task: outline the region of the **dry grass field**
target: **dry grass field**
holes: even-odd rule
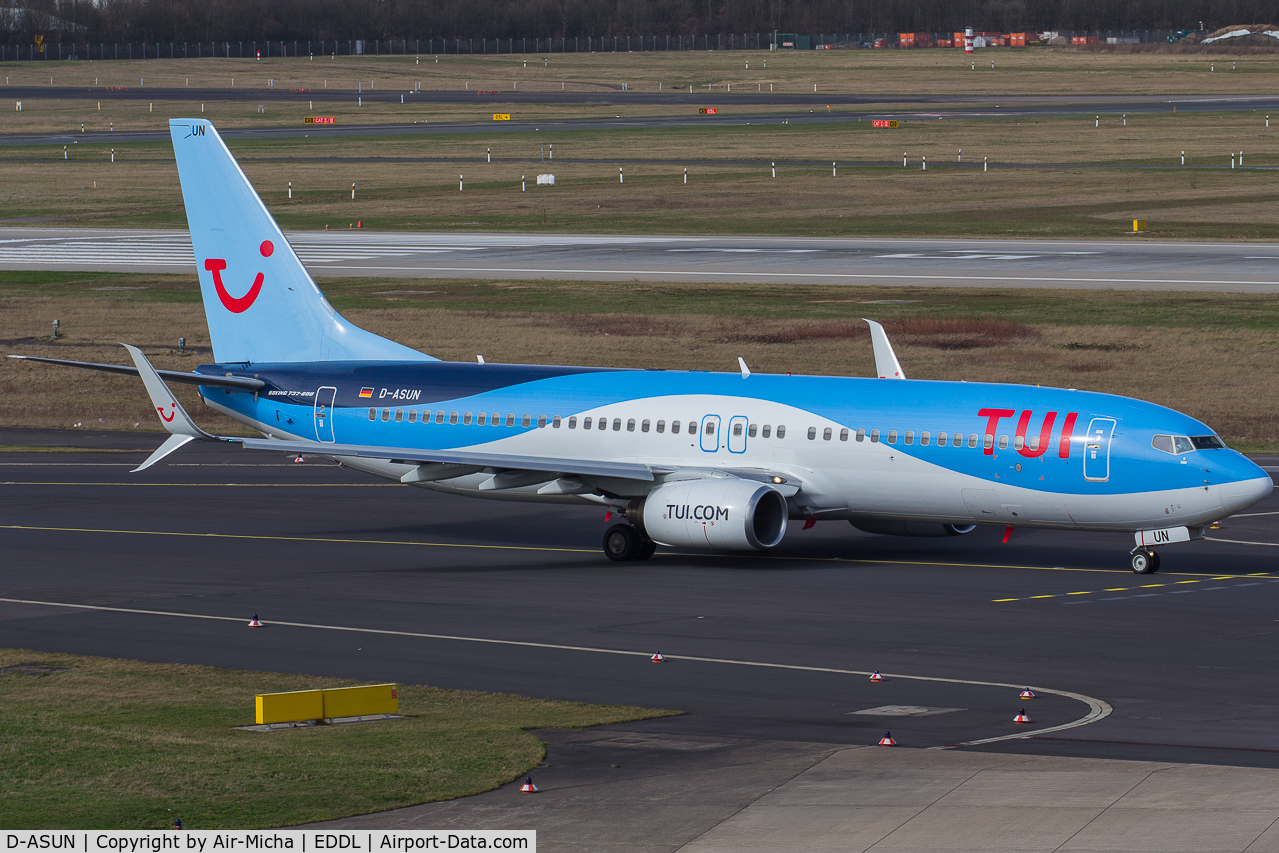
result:
[[[1130,395],[1171,406],[1205,420],[1238,448],[1252,450],[1279,448],[1279,306],[1272,297],[1222,294],[861,288],[853,291],[811,287],[431,280],[429,294],[379,296],[378,291],[403,288],[403,280],[335,279],[320,282],[340,311],[366,328],[442,358],[471,361],[480,353],[490,362],[583,364],[647,368],[733,370],[742,355],[754,371],[870,376],[875,363],[862,315],[885,321],[906,371],[913,378],[1046,384]],[[53,284],[12,283],[0,290],[0,342],[5,352],[115,363],[128,362],[117,342],[139,343],[159,367],[188,370],[212,358],[193,281],[180,276],[127,277],[144,291],[95,291],[118,278],[93,281],[67,275]],[[159,425],[138,380],[45,365],[7,361],[0,368],[0,425],[158,430]],[[202,425],[221,432],[243,429],[202,406],[191,387],[175,389]],[[64,336],[57,344],[47,338],[53,317],[60,319]],[[183,356],[173,352],[181,335],[195,351]]]
[[[358,220],[375,229],[508,230],[730,234],[1092,237],[1120,237],[1133,217],[1150,221],[1149,238],[1279,240],[1279,115],[1272,130],[1264,127],[1264,115],[1237,114],[1132,115],[1126,128],[1113,116],[1099,129],[1081,118],[922,120],[895,130],[872,130],[868,122],[821,125],[771,124],[683,129],[620,128],[585,131],[382,137],[373,145],[361,137],[233,141],[230,146],[282,225],[295,228],[342,228]],[[111,163],[111,146],[72,144],[65,161],[61,145],[0,148],[0,218],[50,217],[83,225],[184,227],[185,221],[172,153],[167,143],[121,144]],[[545,170],[557,174],[556,187],[537,187],[532,178]],[[1244,150],[1247,169],[1229,169],[1231,153]],[[905,151],[910,167],[863,164],[900,162]],[[618,185],[618,166],[625,168],[625,185]],[[553,145],[555,160],[541,160]],[[983,172],[983,157],[995,166]]]
[[[299,228],[343,227],[358,220],[379,229],[452,229],[827,235],[1118,237],[1131,217],[1149,220],[1148,236],[1175,239],[1279,239],[1279,113],[1270,129],[1264,112],[1108,114],[1070,117],[1003,117],[994,105],[1007,98],[1178,93],[1191,97],[1268,92],[1279,54],[1237,56],[1037,49],[981,52],[982,69],[967,70],[958,51],[691,52],[501,56],[390,57],[12,64],[2,69],[12,85],[86,86],[86,99],[25,98],[23,111],[0,111],[0,132],[68,132],[53,144],[0,147],[0,220],[48,217],[79,224],[183,227],[185,223],[168,143],[77,144],[78,130],[163,130],[172,116],[202,115],[227,128],[299,124],[311,113],[333,114],[341,124],[488,122],[495,110],[549,125],[534,131],[347,137],[233,141],[231,147],[283,225]],[[694,113],[692,106],[510,105],[499,94],[456,105],[397,103],[406,89],[570,89],[688,85],[692,80],[725,115],[750,124],[644,128],[645,116]],[[891,130],[871,128],[868,112],[835,106],[845,120],[827,124],[769,117],[782,106],[737,104],[729,90],[809,91],[815,77],[821,86],[883,98],[970,96],[992,101],[967,118],[918,114]],[[234,76],[237,90],[342,88],[350,99],[310,110],[304,91],[282,102],[206,101],[95,100],[93,85],[229,89]],[[558,185],[521,192],[521,178],[553,170]],[[587,131],[556,126],[561,119],[591,119],[613,125]],[[1230,169],[1231,157],[1242,151],[1247,169]],[[357,87],[368,97],[362,107],[353,100]]]
[[[695,89],[727,97],[729,87],[744,92],[809,93],[813,91],[889,97],[899,95],[1009,97],[1117,95],[1272,94],[1279,53],[1144,53],[1084,48],[984,49],[967,58],[961,49],[788,51],[715,51],[457,55],[385,56],[245,59],[223,58],[89,62],[49,61],[0,63],[0,72],[11,85],[165,88],[232,88],[266,88],[270,79],[276,88],[400,93],[411,89],[485,91],[563,91],[619,91],[650,92]]]

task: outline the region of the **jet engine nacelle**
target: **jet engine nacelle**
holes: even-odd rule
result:
[[[674,481],[657,487],[645,499],[641,515],[643,528],[651,539],[667,546],[735,550],[772,548],[782,540],[788,516],[786,500],[779,491],[762,483],[733,478]]]
[[[876,520],[849,521],[853,526],[861,531],[875,534],[920,537],[934,537],[964,535],[975,529],[976,525],[959,525],[948,523],[937,523],[899,520]]]

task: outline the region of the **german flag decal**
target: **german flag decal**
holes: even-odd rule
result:
[[[359,398],[371,398],[373,395],[373,387],[365,387],[360,389]]]

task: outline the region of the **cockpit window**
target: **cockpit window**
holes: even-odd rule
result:
[[[1212,435],[1188,437],[1182,436],[1157,435],[1152,438],[1152,447],[1163,452],[1175,455],[1185,454],[1202,449],[1220,449],[1226,447],[1217,436]]]

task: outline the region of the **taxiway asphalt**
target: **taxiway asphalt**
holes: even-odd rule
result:
[[[1105,115],[1111,117],[1129,113],[1279,111],[1279,97],[1272,95],[1090,96],[1045,96],[1039,97],[902,95],[870,96],[840,94],[739,92],[645,93],[606,89],[590,92],[381,91],[256,89],[172,89],[11,86],[0,90],[14,100],[69,99],[108,101],[186,102],[253,101],[276,104],[307,102],[312,112],[322,112],[329,103],[393,102],[398,97],[407,105],[462,104],[511,115],[510,121],[428,121],[381,124],[273,126],[219,130],[226,140],[327,137],[617,130],[772,124],[842,124],[865,118],[893,118],[901,120],[982,119]],[[170,134],[162,119],[155,130],[84,130],[73,132],[0,134],[0,146],[35,146],[51,144],[169,142]],[[618,111],[612,117],[525,119],[519,108],[532,105],[607,106]],[[627,106],[669,106],[675,114],[663,116],[627,116]],[[713,106],[719,112],[703,116],[695,110]],[[831,105],[843,107],[831,113]],[[768,112],[752,112],[767,106]]]
[[[4,552],[0,640],[6,646],[518,693],[561,699],[677,708],[688,715],[628,725],[627,730],[669,736],[870,744],[889,728],[904,746],[935,747],[1014,737],[960,748],[1010,753],[1279,767],[1279,685],[1273,680],[1279,575],[1275,566],[1277,497],[1211,531],[1212,540],[1167,548],[1160,575],[1140,578],[1125,570],[1129,536],[1019,530],[1007,546],[991,528],[957,539],[869,537],[833,521],[804,532],[793,524],[782,547],[765,555],[719,555],[661,551],[649,562],[610,564],[598,550],[605,523],[599,510],[463,500],[377,481],[330,464],[214,446],[199,446],[141,474],[128,473],[159,436],[0,429],[0,445],[126,448],[140,454],[9,452],[0,457],[0,551]],[[1095,722],[1017,739],[1091,714]],[[1011,717],[1025,705],[1035,724],[1016,727]],[[1040,696],[1023,702],[1015,686],[1031,686]],[[260,631],[244,626],[255,612],[268,624]],[[864,674],[876,668],[889,677],[876,685]]]
[[[1279,244],[1151,241],[1140,237],[1129,241],[948,240],[942,239],[627,236],[623,235],[389,233],[345,231],[287,232],[286,236],[314,275],[428,278],[494,278],[774,283],[905,286],[1105,289],[1279,293]],[[193,273],[196,265],[187,231],[13,226],[0,228],[0,269]]]

